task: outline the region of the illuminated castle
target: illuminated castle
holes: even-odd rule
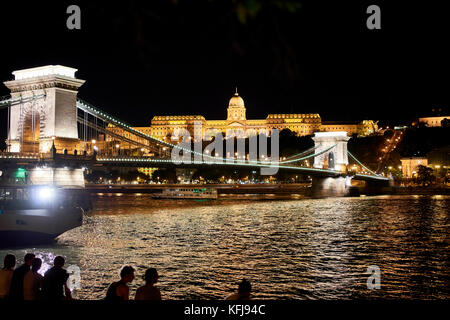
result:
[[[318,131],[346,131],[349,135],[353,134],[357,134],[362,136],[370,134],[378,130],[376,122],[369,120],[365,120],[359,123],[332,123],[322,122],[321,118],[319,114],[268,114],[267,119],[253,120],[246,119],[246,110],[244,101],[237,91],[229,101],[227,112],[227,119],[221,120],[206,120],[204,116],[199,115],[155,116],[152,118],[150,127],[143,127],[135,128],[160,139],[170,139],[171,136],[178,136],[182,130],[188,130],[191,136],[204,137],[206,132],[220,132],[227,136],[234,135],[244,137],[261,133],[269,135],[273,129],[283,130],[288,129],[298,134],[299,136],[310,135]],[[202,132],[195,132],[196,128]]]

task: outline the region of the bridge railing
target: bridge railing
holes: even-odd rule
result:
[[[38,159],[40,155],[39,154],[39,153],[23,153],[5,152],[0,152],[0,158],[7,159]]]

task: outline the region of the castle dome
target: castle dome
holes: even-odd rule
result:
[[[229,101],[229,107],[232,108],[245,108],[243,99],[239,96],[238,92],[236,90],[236,92],[233,96]]]

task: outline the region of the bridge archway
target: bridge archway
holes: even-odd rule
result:
[[[21,151],[27,153],[35,153],[39,152],[40,125],[40,115],[38,112],[34,112],[30,111],[31,112],[26,113],[23,120],[22,128]]]
[[[328,169],[330,169],[334,170],[335,168],[335,157],[333,152],[329,152],[328,155]]]

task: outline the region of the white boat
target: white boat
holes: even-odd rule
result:
[[[217,190],[209,188],[199,188],[181,187],[179,188],[173,188],[163,189],[161,193],[155,193],[151,194],[151,198],[162,199],[217,199],[218,197]]]
[[[0,247],[5,247],[9,246],[47,243],[52,241],[61,234],[71,229],[81,226],[83,219],[83,205],[78,195],[73,190],[69,190],[48,186],[0,186]]]

